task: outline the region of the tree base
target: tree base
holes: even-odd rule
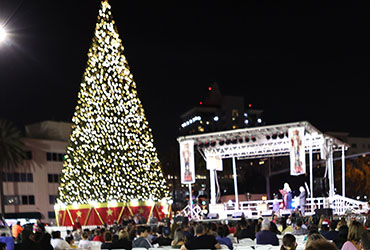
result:
[[[138,216],[142,219],[144,217],[147,224],[150,217],[156,217],[159,221],[166,216],[171,214],[171,207],[168,203],[148,201],[140,201],[136,202],[122,203],[117,202],[88,204],[75,204],[66,206],[62,205],[55,205],[55,210],[57,225],[60,226],[73,226],[77,219],[82,226],[101,225],[105,224],[110,225],[114,224],[114,222],[121,223],[125,217],[132,216]]]

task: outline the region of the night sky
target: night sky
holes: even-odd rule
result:
[[[369,45],[369,3],[349,2],[344,5],[325,5],[324,1],[311,2],[306,5],[282,4],[277,1],[244,1],[240,3],[225,1],[220,4],[203,1],[196,4],[180,1],[168,5],[160,2],[109,0],[125,50],[125,54],[137,84],[138,92],[154,135],[156,145],[162,152],[173,146],[177,147],[176,140],[179,124],[179,115],[200,102],[207,93],[209,84],[216,81],[224,95],[243,95],[252,107],[264,109],[265,124],[272,124],[307,120],[322,131],[346,131],[357,136],[370,136],[368,127],[370,62]],[[12,120],[19,124],[25,124],[46,120],[70,121],[77,101],[77,95],[87,59],[87,54],[92,38],[100,2],[96,0],[72,1],[0,0],[0,23],[4,23],[11,34],[10,40],[5,44],[0,45],[0,117]]]

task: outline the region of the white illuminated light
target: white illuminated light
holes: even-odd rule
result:
[[[195,123],[197,121],[201,121],[201,117],[200,116],[196,116],[194,117],[183,123],[182,122],[182,126],[181,124],[182,128],[184,128],[192,124],[193,123]]]
[[[7,33],[5,29],[3,28],[5,27],[0,27],[0,42],[4,41],[6,39],[7,35]]]
[[[217,117],[216,115],[213,119],[215,119],[213,120],[217,122],[219,119],[218,115]]]
[[[248,126],[249,121],[247,118],[244,122],[246,126],[247,124]]]
[[[257,121],[258,123],[262,123],[262,119],[260,118],[258,118]]]

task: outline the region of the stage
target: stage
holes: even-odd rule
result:
[[[273,200],[264,200],[239,202],[239,207],[235,210],[235,202],[221,203],[214,205],[209,205],[209,212],[207,216],[202,216],[202,211],[198,206],[194,206],[191,212],[189,206],[185,207],[182,211],[183,215],[193,218],[195,220],[200,220],[205,221],[214,219],[221,220],[232,220],[244,217],[248,219],[257,219],[261,217],[271,217],[273,213],[273,204],[282,202],[281,198]],[[309,216],[315,214],[315,211],[330,210],[333,216],[342,216],[350,213],[357,214],[361,206],[366,207],[368,203],[337,195],[332,196],[334,197],[325,197],[307,198],[306,201],[305,216]],[[290,209],[286,210],[280,209],[273,214],[280,216],[288,216],[296,209]],[[298,198],[294,198],[292,205],[298,204],[297,200]]]

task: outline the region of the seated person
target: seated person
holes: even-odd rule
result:
[[[256,235],[256,241],[257,245],[265,245],[270,244],[276,246],[280,245],[279,244],[279,241],[275,233],[269,231],[270,227],[270,223],[269,219],[264,219],[262,222],[261,227],[261,231],[257,232]]]
[[[201,225],[197,225],[195,229],[196,237],[191,240],[183,245],[181,246],[181,250],[194,249],[220,249],[221,247],[218,241],[216,240],[214,236],[206,234],[206,231],[204,226],[200,224]]]

